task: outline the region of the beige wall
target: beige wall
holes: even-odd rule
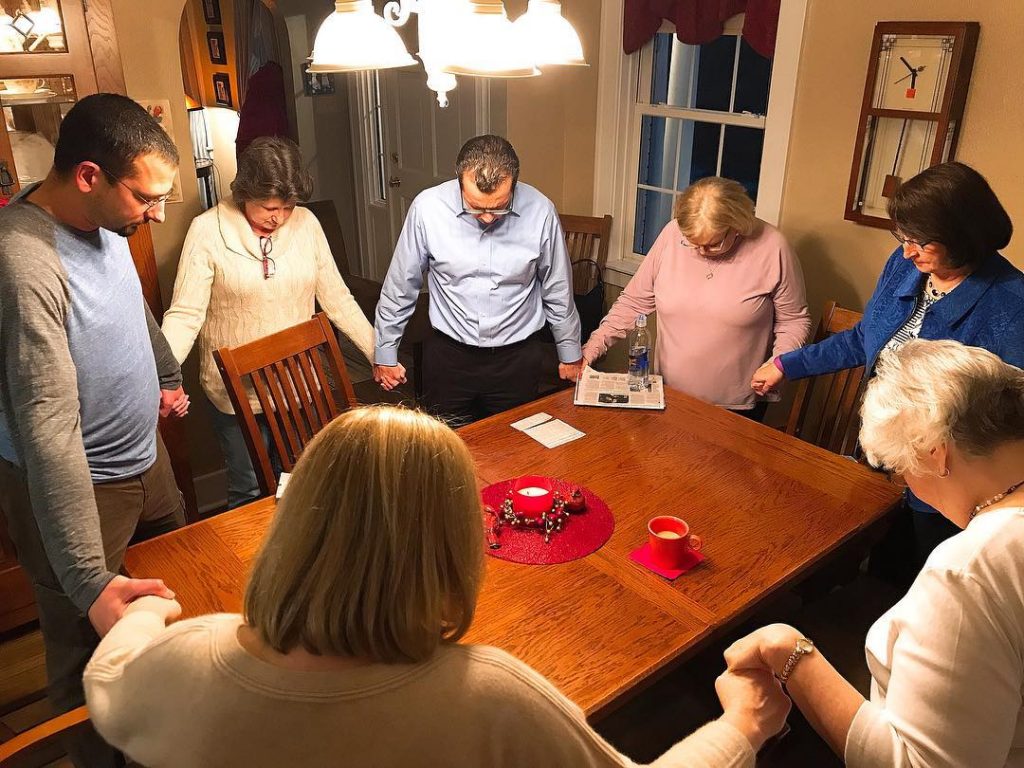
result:
[[[590,215],[592,210],[601,2],[597,0],[562,0],[563,15],[579,33],[589,67],[548,67],[540,77],[510,80],[507,85],[507,136],[516,148],[521,160],[523,180],[537,187],[553,201],[561,213]],[[505,5],[510,18],[515,19],[526,10],[526,0],[506,0]]]
[[[179,170],[184,201],[166,205],[166,222],[151,227],[165,308],[169,304],[182,243],[192,219],[201,212],[196,178],[191,160],[192,152],[184,100],[178,41],[180,20],[186,0],[165,0],[159,3],[141,2],[137,0],[112,0],[115,25],[128,95],[133,98],[161,98],[170,99],[174,136],[182,162]],[[190,457],[194,474],[202,475],[220,468],[222,462],[205,410],[208,406],[200,390],[194,354],[184,366],[185,384],[193,399],[192,415],[186,420],[186,430],[190,447]]]
[[[861,0],[855,3],[810,0],[801,55],[788,167],[785,180],[781,226],[799,253],[807,280],[809,301],[816,314],[825,300],[835,298],[848,307],[860,309],[870,295],[882,266],[896,243],[886,231],[857,225],[842,219],[873,28],[878,20],[975,20],[981,23],[981,35],[956,158],[977,168],[989,181],[1019,227],[1024,227],[1024,133],[1024,80],[1012,65],[1024,35],[1024,12],[1020,0],[993,0],[969,4],[956,0]],[[1017,264],[1024,265],[1024,240],[1018,235],[1004,254]]]

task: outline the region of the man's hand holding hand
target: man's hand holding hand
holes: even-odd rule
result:
[[[130,603],[140,597],[147,595],[154,595],[172,600],[175,595],[160,579],[131,579],[118,574],[106,586],[88,610],[88,618],[100,636],[104,637],[121,617]]]
[[[375,381],[380,384],[384,390],[390,391],[407,381],[405,368],[400,363],[393,366],[374,364],[373,369],[373,376]]]
[[[181,386],[174,390],[161,390],[159,413],[160,417],[165,417],[172,416],[176,418],[183,418],[188,412],[190,399]]]
[[[574,382],[578,380],[582,372],[584,362],[582,358],[572,363],[559,363],[559,375],[561,379]]]

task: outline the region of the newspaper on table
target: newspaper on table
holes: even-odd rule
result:
[[[641,391],[630,391],[628,374],[600,372],[587,366],[583,371],[576,385],[574,405],[639,409],[665,409],[663,378],[658,375],[650,375],[650,389]]]

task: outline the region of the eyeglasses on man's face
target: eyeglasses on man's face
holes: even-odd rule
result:
[[[922,250],[935,242],[931,240],[918,240],[906,237],[897,230],[892,230],[891,233],[894,238],[905,248],[909,245]]]
[[[100,169],[107,178],[119,184],[129,191],[136,200],[141,204],[145,206],[145,211],[148,211],[155,207],[167,202],[171,196],[171,192],[156,198],[147,198],[119,178],[100,167]]]
[[[513,212],[513,207],[516,184],[514,181],[511,189],[508,202],[504,206],[497,208],[479,208],[471,207],[466,204],[465,197],[462,188],[461,178],[460,180],[460,194],[462,198],[462,209],[464,213],[476,216],[483,215],[504,216]]]

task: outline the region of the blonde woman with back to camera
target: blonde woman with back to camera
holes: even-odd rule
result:
[[[750,378],[768,354],[778,355],[801,347],[808,337],[810,326],[801,267],[793,251],[779,230],[755,217],[754,203],[740,183],[717,176],[698,180],[679,195],[674,208],[674,218],[665,226],[637,271],[583,349],[584,362],[590,365],[633,328],[637,315],[657,312],[658,323],[655,368],[670,387],[760,421],[769,401],[749,389]]]
[[[244,598],[244,615],[210,615],[165,625],[179,614],[178,604],[166,599],[138,599],[103,641],[84,674],[91,719],[102,736],[148,768],[202,766],[486,766],[632,766],[588,726],[581,710],[532,669],[499,649],[458,643],[472,622],[482,575],[484,549],[480,499],[469,450],[448,427],[424,414],[396,407],[354,409],[335,420],[305,449],[253,568]],[[721,675],[716,685],[725,713],[667,751],[656,766],[754,766],[754,752],[783,725],[790,704],[774,679],[762,670]]]
[[[936,547],[907,594],[869,629],[866,642],[867,663],[872,677],[870,700],[865,700],[794,627],[778,624],[763,628],[734,644],[725,654],[730,670],[767,670],[788,678],[787,692],[820,735],[854,768],[873,766],[973,768],[1024,766],[1024,560],[1024,373],[988,351],[951,341],[911,340],[896,352],[885,352],[865,396],[861,442],[871,462],[901,474],[916,495],[962,530]]]

